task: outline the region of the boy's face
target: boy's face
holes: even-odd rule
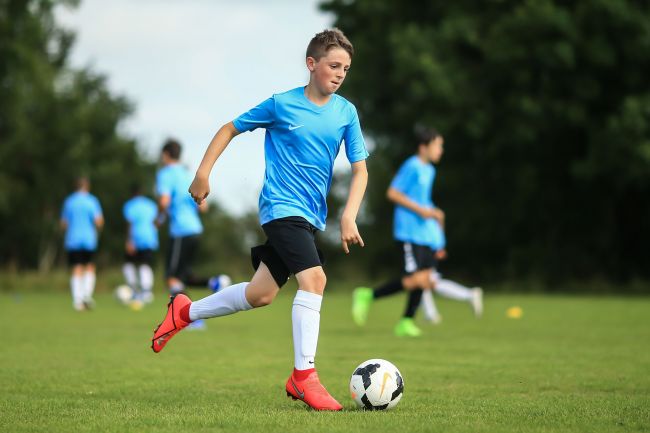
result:
[[[425,146],[427,159],[433,163],[438,163],[440,160],[444,151],[443,144],[444,146],[444,140],[442,136],[439,136],[432,140]]]
[[[307,66],[310,71],[311,76],[310,80],[322,94],[327,95],[335,93],[341,86],[351,65],[351,59],[348,53],[343,48],[332,48],[324,56],[317,60],[311,57],[307,57]]]

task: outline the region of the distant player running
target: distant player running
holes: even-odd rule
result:
[[[125,247],[126,251],[123,272],[126,281],[135,294],[133,300],[145,303],[151,303],[154,298],[153,292],[154,278],[152,267],[154,260],[154,255],[159,245],[157,228],[155,224],[158,213],[158,207],[153,200],[143,195],[141,185],[132,185],[132,197],[123,205],[123,215],[128,224],[128,234]]]
[[[441,209],[434,206],[432,199],[432,190],[436,172],[435,167],[431,164],[439,162],[443,152],[444,138],[433,128],[420,128],[416,129],[416,154],[408,158],[402,165],[393,179],[387,192],[387,198],[395,204],[393,234],[400,252],[402,277],[390,281],[375,289],[361,287],[354,290],[352,312],[354,321],[359,325],[365,324],[370,306],[373,300],[405,291],[410,291],[407,306],[402,318],[396,326],[394,331],[397,336],[417,337],[423,332],[416,326],[413,319],[421,300],[423,290],[431,290],[433,286],[430,276],[436,265],[433,248],[435,231],[433,225],[436,220],[442,225],[444,218],[444,214]]]
[[[201,204],[210,191],[208,181],[213,165],[233,138],[242,132],[265,127],[265,176],[259,202],[260,223],[267,237],[267,242],[252,249],[252,260],[256,271],[251,281],[233,285],[193,303],[187,296],[177,295],[171,300],[165,319],[153,334],[152,349],[158,353],[174,335],[194,320],[223,316],[270,304],[291,274],[295,275],[299,287],[293,303],[292,314],[294,353],[294,368],[285,385],[287,395],[300,400],[316,410],[339,410],[343,407],[323,388],[315,368],[315,359],[320,323],[320,313],[326,280],[315,238],[316,233],[325,229],[327,210],[326,198],[331,185],[334,161],[343,142],[347,158],[352,168],[352,179],[348,199],[341,218],[341,238],[343,250],[348,253],[350,244],[364,245],[355,221],[367,185],[366,150],[356,109],[349,101],[335,94],[343,82],[350,66],[354,49],[343,33],[336,29],[320,32],[309,42],[305,61],[310,75],[309,84],[273,96],[220,128],[208,148],[190,189],[191,196]]]
[[[68,257],[68,262],[71,269],[71,279],[70,283],[73,303],[73,308],[78,311],[88,310],[94,307],[93,295],[96,281],[94,258],[98,243],[98,236],[97,231],[102,228],[104,221],[101,207],[98,199],[90,193],[90,181],[85,177],[80,177],[76,184],[77,190],[65,199],[61,214],[60,224],[65,233],[65,247]]]

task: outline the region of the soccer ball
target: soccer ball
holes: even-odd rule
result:
[[[114,291],[114,295],[117,300],[122,304],[126,305],[133,299],[134,293],[133,289],[129,285],[123,284],[117,287]]]
[[[397,368],[390,362],[382,359],[371,359],[360,364],[354,371],[351,377],[350,384],[350,391],[353,399],[359,407],[368,410],[379,410],[390,409],[396,406],[402,397],[404,386],[404,382],[401,374]]]

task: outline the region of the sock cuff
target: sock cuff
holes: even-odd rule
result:
[[[293,305],[299,305],[310,309],[315,311],[320,312],[323,296],[313,293],[301,290],[298,290],[294,299]]]
[[[250,282],[242,282],[237,285],[241,287],[240,292],[240,305],[242,310],[244,311],[249,310],[253,308],[247,300],[246,295],[246,289],[249,283]]]

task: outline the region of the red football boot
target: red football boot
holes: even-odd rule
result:
[[[286,384],[286,390],[287,396],[293,399],[302,401],[315,410],[325,410],[338,411],[342,409],[342,405],[331,396],[321,383],[315,370],[302,380],[298,380],[293,373],[289,378]]]
[[[187,326],[190,322],[182,319],[180,315],[181,309],[191,304],[190,298],[183,294],[178,294],[171,297],[166,316],[154,331],[151,348],[156,353],[160,352],[171,338],[178,332]]]

